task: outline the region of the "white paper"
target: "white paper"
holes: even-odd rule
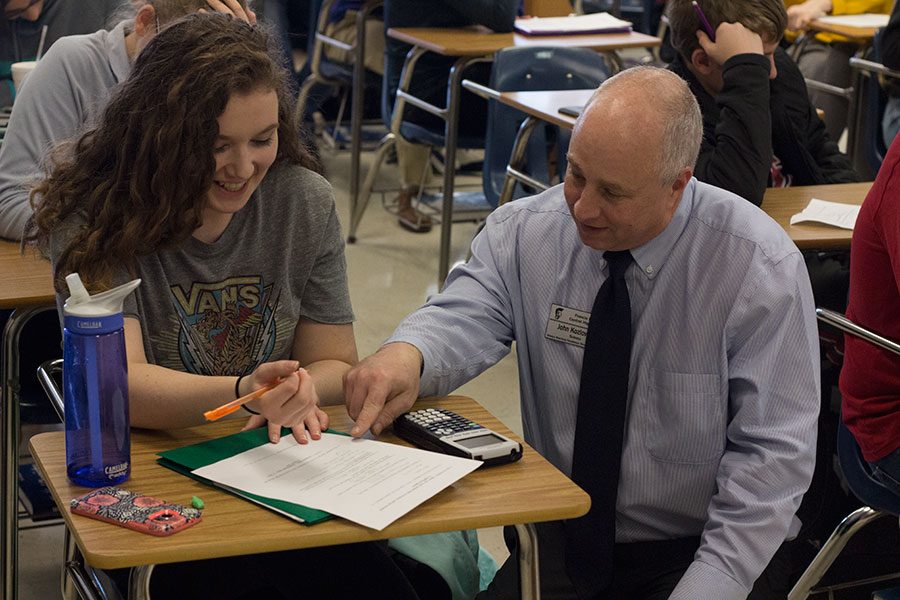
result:
[[[790,220],[791,225],[803,222],[818,222],[846,229],[853,230],[861,206],[827,201],[813,198],[801,213],[792,216]]]
[[[887,26],[890,15],[886,14],[881,14],[863,13],[865,14],[847,15],[834,15],[821,17],[815,20],[820,22],[835,25],[864,28],[881,28]]]
[[[515,29],[522,33],[535,35],[546,34],[615,31],[631,30],[631,23],[617,18],[605,12],[584,15],[561,17],[524,18],[517,19],[515,23]]]
[[[305,445],[298,444],[290,435],[282,437],[278,444],[266,444],[193,471],[197,475],[228,486],[265,497],[291,502],[326,511],[379,531],[418,505],[480,466],[482,462],[393,444],[327,433]]]

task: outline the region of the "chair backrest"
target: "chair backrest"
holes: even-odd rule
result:
[[[839,421],[837,440],[838,456],[842,472],[847,483],[854,495],[871,508],[890,512],[895,515],[900,514],[900,498],[873,476],[870,466],[863,457],[855,438],[843,422]]]
[[[595,88],[608,77],[609,72],[601,55],[589,49],[581,48],[525,47],[509,47],[495,54],[489,87],[499,92],[520,91],[561,90]],[[517,131],[525,116],[519,111],[491,99],[489,103],[483,175],[484,193],[489,203],[496,207]],[[536,128],[530,139],[527,155],[527,170],[535,179],[547,180],[548,158],[546,133],[549,126]]]

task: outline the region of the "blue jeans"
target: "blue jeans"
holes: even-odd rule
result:
[[[875,477],[895,494],[900,498],[900,447],[888,455],[880,460],[869,463]]]
[[[889,148],[895,136],[900,128],[900,98],[891,97],[888,101],[885,110],[882,123],[882,131],[885,147]]]

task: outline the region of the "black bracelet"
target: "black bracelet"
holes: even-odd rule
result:
[[[236,399],[240,397],[240,393],[239,388],[241,380],[246,376],[242,375],[237,378],[235,385],[235,395]],[[241,407],[248,412],[254,415],[261,414],[251,409],[244,403]]]

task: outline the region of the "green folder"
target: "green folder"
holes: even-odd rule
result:
[[[159,453],[157,463],[209,486],[217,488],[247,500],[298,522],[310,525],[332,518],[331,513],[289,502],[256,495],[212,481],[194,474],[192,471],[268,443],[267,428],[263,428],[241,432],[224,437]],[[283,427],[282,435],[291,435],[291,431]],[[341,433],[329,430],[329,433]]]

